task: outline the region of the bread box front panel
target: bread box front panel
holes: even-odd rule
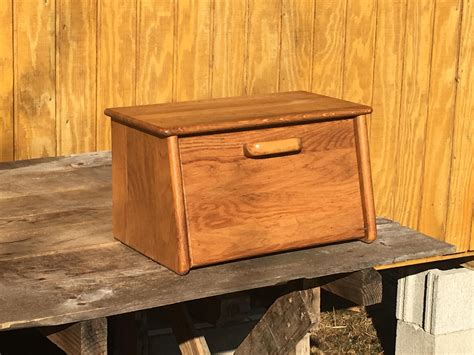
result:
[[[212,134],[178,138],[186,213],[191,267],[324,243],[363,238],[365,234],[361,191],[353,119],[341,120],[237,132]]]

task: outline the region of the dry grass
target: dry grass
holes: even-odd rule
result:
[[[375,330],[371,319],[363,308],[348,308],[322,312],[319,328],[312,334],[311,341],[311,354],[383,354],[383,350]]]

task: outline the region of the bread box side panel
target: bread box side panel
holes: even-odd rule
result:
[[[112,122],[112,136],[113,152],[112,156],[113,184],[113,228],[114,236],[125,244],[178,273],[186,273],[189,269],[189,257],[186,233],[186,226],[177,137],[162,139],[123,125]]]
[[[363,238],[365,233],[354,131],[353,119],[258,130],[179,138],[188,225],[191,265],[196,266],[279,251],[344,240]],[[258,146],[267,146],[273,142],[290,142],[301,141],[301,151],[256,159],[246,156],[244,146],[253,146],[257,143],[266,143]]]

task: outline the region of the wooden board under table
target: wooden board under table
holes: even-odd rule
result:
[[[62,324],[166,305],[199,298],[273,285],[300,278],[314,278],[333,274],[349,272],[379,265],[454,252],[454,246],[430,238],[388,220],[378,219],[379,238],[372,244],[355,241],[266,256],[196,269],[185,276],[179,276],[113,239],[111,231],[111,165],[110,153],[104,152],[70,157],[0,164],[0,330],[37,326]]]

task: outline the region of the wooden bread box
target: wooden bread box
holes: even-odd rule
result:
[[[113,235],[124,243],[179,274],[185,274],[192,268],[231,260],[328,243],[357,239],[370,242],[376,238],[375,218],[366,125],[364,115],[372,112],[370,107],[312,93],[300,91],[265,95],[105,109],[105,114],[112,118]]]

